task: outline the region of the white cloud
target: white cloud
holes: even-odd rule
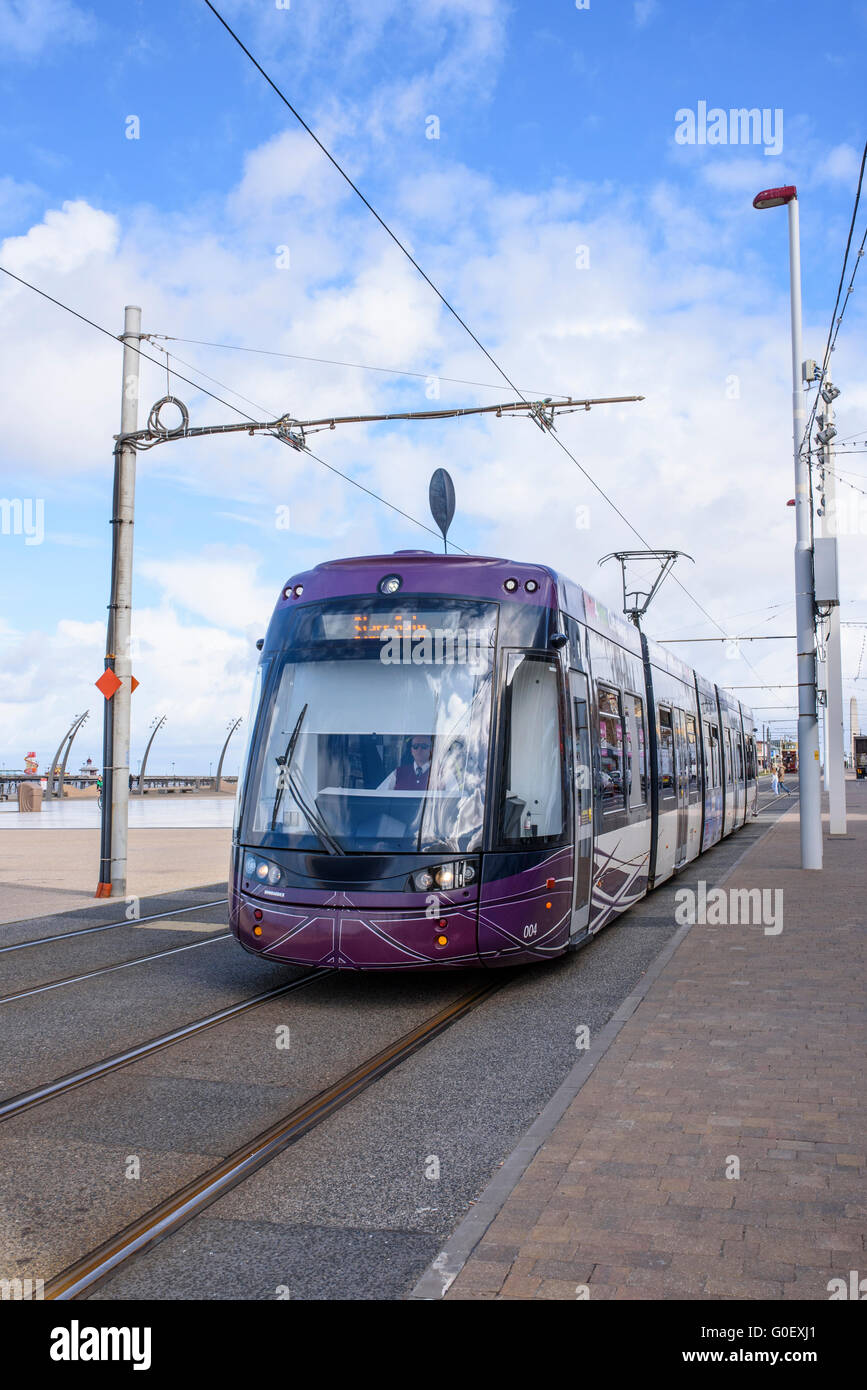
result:
[[[28,214],[31,210],[39,197],[39,188],[31,182],[19,182],[8,176],[2,176],[0,180],[0,222],[7,225]]]
[[[636,24],[639,28],[645,27],[658,11],[658,0],[635,0],[633,7],[633,11]]]
[[[679,577],[718,619],[787,596],[791,586],[791,488],[788,319],[784,287],[773,288],[745,250],[744,221],[667,184],[636,191],[563,182],[538,194],[522,194],[460,166],[400,182],[394,206],[421,262],[521,389],[586,396],[644,394],[647,401],[564,417],[558,435],[651,544],[681,547],[697,559]],[[226,205],[158,216],[146,207],[117,218],[83,202],[67,203],[0,249],[0,260],[116,332],[124,302],[140,302],[146,330],[497,383],[495,371],[364,211],[336,199],[294,135],[283,133],[252,153]],[[157,598],[134,612],[143,673],[136,709],[137,730],[168,700],[177,739],[213,740],[244,695],[254,665],[253,638],[261,636],[280,586],[293,573],[332,556],[437,543],[308,459],[268,440],[241,435],[162,446],[142,458],[139,495],[185,517],[187,545],[138,517],[135,582],[156,586]],[[309,438],[316,454],[427,522],[427,480],[437,465],[450,468],[459,494],[453,538],[470,549],[551,563],[616,605],[618,576],[595,565],[601,554],[638,542],[570,460],[530,422],[502,419],[324,431]],[[5,452],[39,475],[77,476],[107,498],[92,525],[101,535],[108,504],[111,435],[117,430],[120,360],[116,346],[21,288],[0,287],[3,386],[17,407],[6,419]],[[275,413],[289,408],[301,417],[494,400],[495,392],[442,384],[440,401],[425,396],[425,381],[178,344],[168,348]],[[6,691],[12,747],[58,725],[91,700],[102,657],[103,623],[71,611],[59,591],[57,628],[4,638],[23,680]],[[650,631],[714,630],[671,580],[660,594]],[[212,549],[211,516],[230,511],[258,529],[255,546]],[[747,664],[727,662],[711,645],[696,649],[699,667],[725,681],[755,682]],[[784,643],[748,650],[750,660],[775,681],[792,679]],[[197,423],[237,418],[223,407],[179,385]],[[144,364],[143,407],[165,391],[165,374]],[[272,251],[284,239],[292,248],[291,270],[277,270]],[[291,532],[275,533],[275,506],[290,507]],[[853,354],[864,334],[854,313],[846,327]],[[577,505],[590,507],[589,531],[574,525]],[[576,268],[576,246],[589,247],[589,269]],[[825,328],[807,323],[805,340],[823,341]]]
[[[259,562],[254,552],[239,546],[228,552],[223,548],[206,547],[197,555],[167,559],[143,559],[138,566],[139,573],[159,586],[167,603],[175,610],[197,617],[234,632],[246,633],[264,630],[278,595],[278,586],[263,587],[258,581]]]
[[[840,182],[854,186],[858,176],[861,158],[860,152],[851,145],[842,143],[831,149],[816,171],[816,179],[820,182]]]
[[[67,275],[82,268],[89,258],[114,255],[118,240],[118,224],[114,217],[90,206],[83,200],[63,202],[61,210],[48,209],[42,222],[34,226],[24,236],[6,238],[0,245],[0,259],[10,269],[24,277],[33,270]]]
[[[55,50],[63,44],[85,42],[95,37],[96,25],[93,16],[71,0],[0,0],[0,58],[12,54],[18,57],[32,58],[45,52]]]

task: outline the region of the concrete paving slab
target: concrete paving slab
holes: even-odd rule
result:
[[[98,822],[87,828],[50,829],[41,826],[25,830],[6,828],[5,819],[0,828],[0,924],[92,907],[98,879],[100,847]],[[128,894],[144,897],[188,888],[198,883],[227,883],[232,829],[227,825],[208,828],[185,827],[132,827],[129,835]],[[35,821],[36,815],[22,818]]]

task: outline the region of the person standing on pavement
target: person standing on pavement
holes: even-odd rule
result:
[[[771,767],[771,787],[772,795],[776,797],[779,795],[779,780],[777,764],[772,762]]]

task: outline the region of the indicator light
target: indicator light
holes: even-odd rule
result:
[[[447,925],[447,919],[441,918],[439,921],[440,928],[445,928]]]
[[[263,916],[262,910],[258,909],[254,909],[254,919],[257,921],[261,921]]]
[[[553,890],[555,886],[555,878],[548,878],[546,881],[546,890],[549,891]]]
[[[257,937],[261,936],[263,932],[262,926],[256,926],[253,930],[253,934]]]
[[[552,901],[547,901],[545,905],[546,909],[551,909],[552,905]]]
[[[441,934],[436,938],[437,945],[443,947],[448,944],[448,939],[445,935]]]

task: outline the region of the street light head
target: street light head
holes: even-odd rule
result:
[[[828,424],[826,427],[818,431],[816,437],[820,443],[824,446],[828,445],[837,433],[836,427],[832,424]]]
[[[840,389],[835,386],[830,382],[826,382],[821,389],[821,395],[826,404],[831,404],[840,394]]]
[[[775,207],[791,202],[797,198],[797,190],[795,186],[790,185],[781,187],[765,190],[756,195],[753,201],[753,207],[759,210]]]

